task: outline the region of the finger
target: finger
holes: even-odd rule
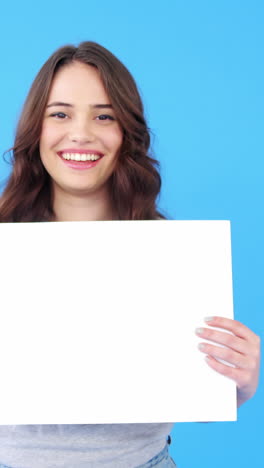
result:
[[[222,328],[231,331],[235,335],[241,338],[246,339],[254,343],[257,341],[258,337],[255,333],[239,321],[217,316],[213,316],[215,317],[208,317],[205,319],[206,323],[210,326]]]
[[[220,359],[225,361],[239,368],[244,369],[249,369],[253,368],[255,362],[253,358],[243,355],[234,351],[229,348],[224,348],[208,344],[209,343],[200,343],[198,346],[200,350],[204,353],[215,358],[216,359]]]
[[[240,353],[249,354],[253,353],[253,345],[244,339],[241,338],[229,333],[219,331],[214,329],[204,328],[196,328],[196,334],[204,339],[205,339],[221,344],[230,348]]]
[[[235,381],[237,383],[240,381],[241,375],[243,372],[243,370],[236,367],[232,367],[224,364],[215,359],[214,357],[207,355],[205,359],[206,359],[207,364],[212,368],[219,373],[228,377]]]
[[[209,366],[216,371],[221,374],[235,381],[237,386],[239,389],[249,385],[251,383],[252,377],[251,372],[247,370],[242,369],[235,367],[231,367],[224,364],[218,361],[211,356],[206,356],[206,361]]]

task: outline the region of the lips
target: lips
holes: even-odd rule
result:
[[[100,161],[104,155],[96,150],[81,150],[81,154],[78,150],[67,149],[62,151],[56,152],[62,162],[69,168],[76,170],[82,171],[84,170],[91,169],[97,165]],[[90,154],[92,159],[86,160],[84,155]],[[76,155],[76,159],[74,159],[74,155]],[[69,156],[72,155],[72,158]]]
[[[60,156],[64,153],[79,154],[96,154],[100,156],[103,156],[103,153],[95,149],[81,149],[71,148],[68,148],[61,150],[56,153]]]

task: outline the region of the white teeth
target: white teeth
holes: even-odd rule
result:
[[[63,153],[62,155],[63,159],[67,160],[80,161],[94,161],[99,159],[100,157],[99,155],[95,154],[88,154],[70,153]]]

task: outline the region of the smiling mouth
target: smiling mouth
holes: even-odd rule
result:
[[[103,156],[101,156],[97,154],[93,154],[67,153],[64,153],[60,154],[61,158],[67,161],[81,162],[96,161],[102,157]]]
[[[64,153],[58,152],[57,154],[64,164],[69,168],[73,170],[79,171],[92,169],[93,168],[97,166],[100,162],[100,161],[104,156],[103,154],[87,153]]]

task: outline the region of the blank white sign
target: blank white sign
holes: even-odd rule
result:
[[[0,398],[0,424],[67,424],[200,421],[236,420],[236,390],[234,382],[210,369],[197,346],[201,340],[195,334],[195,328],[205,326],[203,319],[207,316],[218,315],[233,318],[232,279],[230,236],[229,221],[160,221],[127,221],[0,224],[1,286],[0,339],[1,373]]]

